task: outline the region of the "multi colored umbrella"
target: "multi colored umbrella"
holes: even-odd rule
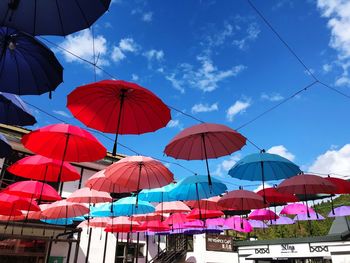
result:
[[[213,185],[209,186],[208,182],[208,177],[201,175],[193,175],[195,176],[190,176],[183,179],[178,183],[176,185],[173,189],[170,194],[174,199],[179,200],[198,200],[212,197],[224,193],[227,189],[226,185],[219,180],[212,176],[212,184]]]
[[[49,219],[66,218],[64,219],[80,216],[87,214],[89,210],[88,206],[83,204],[77,203],[68,202],[65,200],[61,200],[48,205],[43,211],[42,209],[42,216],[47,219]]]
[[[298,166],[293,163],[287,159],[275,154],[266,153],[263,149],[260,153],[251,154],[245,157],[239,161],[229,170],[228,174],[233,177],[239,179],[243,180],[256,181],[262,181],[263,186],[263,190],[265,189],[264,185],[265,181],[273,180],[277,180],[291,177],[301,172]],[[264,202],[267,203],[264,193]]]
[[[339,206],[341,207],[334,208],[334,209],[333,213],[332,210],[328,215],[328,217],[333,217],[346,216],[350,216],[350,206]]]
[[[165,148],[164,153],[168,156],[174,157],[175,159],[196,160],[206,160],[206,165],[209,185],[211,185],[211,179],[208,161],[208,159],[221,157],[222,156],[229,155],[234,152],[240,150],[246,143],[246,138],[234,130],[224,125],[208,123],[203,123],[185,129],[175,136]]]
[[[31,114],[29,110],[25,104],[20,98],[20,97],[10,93],[0,92],[0,123],[11,125],[17,125],[22,126],[35,125],[36,121],[35,117]]]
[[[155,207],[155,211],[159,213],[171,213],[180,212],[178,213],[185,212],[190,212],[191,210],[186,204],[180,201],[174,201],[170,202],[164,202],[160,203]]]
[[[155,131],[166,126],[171,119],[170,110],[157,96],[150,91],[134,83],[118,80],[105,80],[79,87],[69,94],[67,98],[67,107],[75,117],[89,127],[104,132],[116,134],[113,150],[113,155],[116,155],[117,140],[119,134],[141,134]]]
[[[237,210],[246,210],[263,208],[267,205],[264,202],[263,198],[259,195],[251,191],[243,190],[235,190],[229,192],[222,197],[221,198],[218,202],[218,205],[225,208]]]
[[[249,219],[258,220],[275,220],[279,218],[279,216],[272,211],[268,209],[259,209],[255,210],[251,213],[250,213],[248,217]]]
[[[12,0],[8,1],[1,1],[0,10],[1,23],[4,25],[15,28],[33,35],[58,35],[65,36],[89,27],[102,15],[108,10],[111,0],[80,0],[72,1],[68,0],[52,1],[53,0],[45,1],[27,0],[23,1],[19,0]]]
[[[12,148],[10,144],[8,142],[6,138],[6,137],[1,134],[0,135],[0,158],[4,158],[10,156],[12,152]]]
[[[64,162],[61,168],[61,161],[56,160],[42,156],[38,155],[32,155],[19,160],[7,168],[7,171],[15,175],[20,176],[26,178],[37,180],[41,180],[45,182],[58,182],[59,174],[61,169],[61,175],[60,181],[64,182],[69,181],[74,181],[79,179],[80,175],[77,171],[72,165],[67,162]]]
[[[63,81],[63,68],[52,51],[37,39],[29,35],[12,28],[4,27],[0,27],[0,46],[2,51],[2,55],[0,59],[1,68],[0,81],[0,91],[20,95],[39,95],[48,92],[54,91],[59,84]],[[0,17],[4,17],[4,12],[1,16],[3,5],[9,5],[3,1],[0,5]],[[12,1],[15,2],[33,2],[31,1]],[[29,9],[28,9],[21,15],[25,15]]]

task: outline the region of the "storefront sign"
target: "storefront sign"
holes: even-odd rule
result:
[[[206,242],[206,250],[209,251],[218,251],[229,252],[233,252],[233,241],[232,237],[228,236],[220,235],[207,235]]]
[[[282,244],[281,247],[281,253],[297,253],[297,252],[294,245],[286,244]]]

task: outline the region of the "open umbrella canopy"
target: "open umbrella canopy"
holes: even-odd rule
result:
[[[22,126],[35,125],[36,121],[35,117],[31,114],[25,103],[21,100],[19,96],[10,93],[0,92],[0,123],[11,125],[17,125]]]
[[[40,211],[40,208],[37,203],[33,200],[29,198],[22,197],[10,194],[4,193],[6,192],[1,192],[0,195],[0,207],[2,207],[6,206],[11,207],[11,209],[19,210],[34,211]]]
[[[240,216],[234,216],[227,219],[226,218],[225,224],[228,228],[236,231],[239,232],[249,233],[249,232],[253,231],[253,228],[247,220],[239,217]]]
[[[65,36],[89,27],[105,12],[108,10],[111,0],[79,0],[73,1],[67,0],[53,1],[55,0],[42,1],[28,0],[22,1],[18,0],[10,1],[1,1],[0,6],[0,14],[2,26],[4,25],[15,28],[33,35],[58,35]]]
[[[221,211],[217,210],[209,210],[194,208],[187,216],[188,219],[201,219],[214,218],[219,217],[224,215],[225,214]]]
[[[191,210],[186,204],[180,201],[174,201],[170,202],[166,202],[160,203],[155,207],[155,211],[159,213],[166,213],[185,212],[190,212]]]
[[[337,194],[350,194],[350,181],[338,178],[327,176],[325,179],[335,185],[337,189],[336,190],[334,193]]]
[[[106,192],[99,191],[85,187],[77,190],[72,193],[67,199],[68,202],[85,203],[91,204],[108,202],[112,202],[112,197]]]
[[[61,177],[60,181],[64,182],[69,181],[74,181],[79,179],[80,175],[74,167],[70,164],[66,162],[62,163],[61,161],[49,158],[39,155],[32,155],[19,160],[7,168],[8,172],[21,177],[37,180],[41,180],[47,182],[57,182],[59,177],[60,169],[61,171]]]
[[[113,148],[113,155],[116,155],[116,146],[118,134],[141,134],[155,131],[166,126],[171,119],[170,110],[157,96],[150,91],[134,83],[118,80],[104,80],[98,82],[89,84],[79,87],[68,95],[67,104],[68,108],[75,117],[89,127],[104,132],[116,134],[115,144]]]
[[[172,197],[171,192],[171,190],[177,185],[173,183],[171,183],[169,184],[159,188],[149,189],[145,189],[141,191],[140,191],[138,195],[140,200],[143,200],[151,202],[166,202],[177,201]]]
[[[164,222],[169,225],[180,224],[190,221],[192,220],[188,219],[186,214],[182,213],[174,213],[170,215]]]
[[[160,162],[149,157],[139,156],[128,156],[111,165],[106,168],[105,172],[105,176],[115,184],[122,187],[125,187],[134,191],[137,191],[141,189],[148,189],[160,187],[167,185],[172,182],[173,182],[174,178],[172,172],[164,165]]]
[[[270,188],[266,188],[258,191],[257,194],[263,197],[265,194],[265,198],[267,202],[271,205],[275,205],[284,204],[290,202],[298,202],[299,200],[296,196],[292,194],[284,193],[283,194],[277,191],[276,188],[272,187]]]
[[[159,232],[168,231],[170,230],[170,226],[164,222],[163,222],[159,220],[153,220],[151,221],[147,221],[142,224],[142,227],[150,231],[155,232]]]
[[[204,228],[205,226],[205,222],[201,220],[194,220],[190,221],[183,223],[183,228]]]
[[[222,197],[221,198],[218,202],[218,206],[219,205],[224,208],[236,210],[246,210],[264,208],[266,205],[263,200],[263,198],[259,195],[251,191],[245,190],[235,190],[229,192]]]
[[[350,216],[350,206],[339,206],[341,207],[334,208],[334,213],[331,211],[328,215],[328,217],[333,217],[346,216]]]
[[[25,216],[21,213],[19,211],[18,215],[14,216],[15,215],[10,216],[12,215],[1,215],[0,213],[0,221],[7,221],[5,222],[14,221],[20,221],[25,220]]]
[[[106,226],[105,231],[108,232],[129,232],[136,231],[141,225],[138,221],[134,221],[129,218],[130,217],[124,216],[119,216],[117,217],[112,219]]]
[[[0,206],[0,215],[5,216],[10,216],[12,217],[17,216],[21,216],[22,214],[22,212],[20,210],[14,209],[13,208],[10,204],[4,204]]]
[[[294,221],[313,221],[324,220],[325,218],[321,215],[316,212],[310,212],[309,214],[305,213],[296,215],[294,218]]]
[[[279,216],[272,211],[268,209],[257,209],[250,213],[248,217],[249,219],[258,220],[274,220],[279,218]]]
[[[225,219],[221,217],[217,218],[210,218],[205,220],[205,225],[208,226],[223,226],[225,223]]]
[[[54,188],[47,184],[41,182],[35,181],[22,181],[11,184],[6,188],[5,188],[3,192],[4,192],[11,195],[15,195],[21,197],[35,199],[33,198],[47,201],[54,201],[61,200],[60,196]]]
[[[40,221],[41,221],[48,224],[57,225],[72,225],[74,223],[72,219],[70,218],[58,218],[54,219],[40,219]]]
[[[281,211],[280,214],[283,215],[293,215],[304,214],[308,211],[311,213],[315,213],[315,212],[312,208],[305,205],[301,203],[293,203],[295,204],[290,204],[285,206]]]
[[[106,178],[105,174],[105,170],[101,170],[90,177],[85,183],[85,187],[99,191],[107,192],[112,193],[127,193],[132,192],[130,189],[123,187],[113,183],[110,179]]]
[[[0,135],[0,158],[2,158],[10,156],[12,152],[12,148],[10,144],[8,142],[6,138],[1,133]]]
[[[329,193],[331,194],[336,192],[337,189],[335,185],[326,179],[319,176],[308,174],[300,174],[284,180],[277,186],[276,190],[281,193],[298,194],[310,194]]]
[[[68,202],[65,200],[61,200],[48,205],[45,209],[42,210],[42,215],[45,219],[70,218],[80,216],[87,214],[89,210],[88,206],[84,205],[84,204]]]
[[[37,39],[29,35],[12,28],[4,27],[0,27],[0,46],[2,51],[2,55],[0,58],[1,69],[0,80],[0,91],[20,95],[38,95],[55,90],[58,85],[63,81],[63,68],[52,51]],[[0,5],[0,17],[4,17],[1,13],[2,6],[8,4],[5,0]],[[30,1],[18,1],[22,3]]]
[[[82,128],[68,124],[61,123],[46,126],[33,131],[23,136],[21,141],[26,148],[37,154],[39,154],[49,158],[65,161],[74,162],[84,162],[100,160],[106,156],[106,148],[91,134]]]
[[[246,138],[234,130],[224,125],[209,123],[203,123],[189,127],[183,130],[173,138],[165,148],[164,153],[168,156],[174,157],[175,159],[196,160],[206,160],[206,164],[209,184],[211,184],[211,180],[208,162],[208,159],[221,157],[222,156],[229,155],[234,152],[240,150],[246,143]]]
[[[258,220],[249,219],[248,221],[250,225],[254,228],[260,228],[264,229],[268,228],[268,225],[263,222],[264,221]]]
[[[87,220],[83,221],[86,225],[86,226],[103,228],[105,227],[111,222],[112,218],[106,217],[97,217],[99,218],[94,218],[89,220],[89,223]]]
[[[212,184],[213,185],[209,186],[208,181],[208,177],[203,175],[193,175],[195,176],[190,176],[183,179],[178,183],[176,185],[171,192],[171,196],[177,200],[196,200],[203,199],[215,196],[224,193],[227,189],[226,185],[216,178],[212,176]]]
[[[167,218],[167,217],[161,214],[155,212],[153,213],[143,214],[139,214],[131,216],[131,219],[137,221],[141,222],[148,221],[158,220],[162,220],[162,221]]]
[[[219,203],[217,203],[220,198],[219,196],[216,196],[205,199],[201,199],[198,201],[199,200],[186,201],[185,204],[192,208],[198,208],[210,210],[222,210],[224,209],[217,204]]]
[[[280,217],[275,220],[276,219],[273,219],[267,222],[268,225],[288,225],[296,223],[294,221],[294,220],[288,217],[284,216],[280,216]]]

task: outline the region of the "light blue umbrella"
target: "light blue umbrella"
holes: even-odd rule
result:
[[[203,175],[195,175],[187,177],[182,180],[171,190],[170,195],[177,200],[196,200],[208,198],[219,195],[225,192],[227,189],[226,185],[216,178],[215,177],[211,177],[212,183],[211,187],[208,183],[208,177]]]
[[[44,222],[48,224],[59,225],[69,225],[73,224],[73,218],[59,218],[57,219],[41,219],[40,221]]]
[[[262,181],[263,187],[264,191],[264,181],[278,180],[288,178],[296,175],[302,172],[297,165],[285,158],[275,154],[266,153],[264,149],[259,153],[251,154],[245,157],[239,161],[229,170],[228,174],[233,177],[239,179],[243,180],[256,181]],[[265,200],[265,194],[264,196],[264,202]]]
[[[122,198],[112,203],[113,204],[109,203],[94,207],[91,211],[90,215],[93,217],[97,217],[120,216],[130,216],[136,214],[142,214],[151,213],[155,211],[155,207],[150,203],[142,200],[138,200],[138,203],[136,207],[136,197],[125,197],[127,198]]]
[[[160,188],[149,189],[145,189],[140,192],[139,195],[139,200],[145,200],[149,202],[166,202],[175,201],[177,200],[173,197],[172,197],[170,193],[172,189],[177,185],[173,183],[172,183],[170,184],[169,184]]]

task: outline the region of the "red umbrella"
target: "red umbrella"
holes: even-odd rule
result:
[[[190,221],[190,219],[188,219],[186,214],[180,213],[175,213],[171,215],[164,221],[164,222],[169,225],[179,224],[183,224],[182,223]]]
[[[76,162],[86,162],[100,160],[106,156],[106,149],[95,137],[85,130],[79,127],[68,124],[56,124],[43,127],[33,131],[27,134],[22,137],[22,142],[25,147],[37,154],[50,158],[63,161]]]
[[[18,216],[22,215],[22,212],[21,211],[16,209],[12,209],[11,205],[9,204],[4,205],[0,206],[0,215],[7,216]]]
[[[92,204],[90,203],[96,204],[94,203],[112,202],[112,197],[106,192],[99,191],[85,187],[86,188],[82,188],[75,191],[66,199],[68,203],[69,202],[82,203],[87,203]]]
[[[7,168],[8,172],[19,176],[36,180],[41,180],[47,182],[57,182],[58,180],[61,167],[61,161],[56,160],[39,155],[35,155],[26,157],[18,161]],[[62,168],[60,181],[64,182],[69,181],[74,181],[79,179],[80,175],[72,165],[64,161]]]
[[[0,207],[8,206],[12,208],[13,209],[17,210],[36,211],[40,211],[40,208],[37,203],[29,198],[21,197],[3,192],[1,193],[0,194]]]
[[[265,196],[266,201],[271,204],[275,205],[282,204],[290,202],[298,202],[299,200],[294,194],[290,194],[286,193],[283,194],[277,191],[276,188],[266,188],[257,192],[257,194],[263,197]]]
[[[241,211],[253,209],[263,208],[267,205],[264,202],[263,197],[251,191],[243,190],[235,190],[229,192],[222,197],[221,198],[218,202],[218,205],[222,206],[222,207],[234,210],[243,210]]]
[[[47,201],[52,201],[61,200],[61,198],[55,189],[49,185],[41,182],[35,181],[22,181],[11,184],[6,188],[2,191],[8,194],[9,194],[27,198],[44,200]]]
[[[219,196],[215,196],[207,199],[201,199],[198,201],[187,201],[184,203],[193,208],[200,208],[210,210],[222,210],[224,209],[220,206],[217,203],[220,198]]]
[[[139,221],[137,222],[146,221],[158,220],[162,220],[166,217],[165,216],[158,213],[151,213],[147,214],[138,214],[131,216],[132,220]]]
[[[184,212],[190,212],[191,210],[186,204],[180,201],[173,201],[171,202],[166,202],[160,203],[155,207],[155,211],[158,212],[163,213],[167,213]]]
[[[103,228],[107,226],[107,224],[109,224],[112,219],[108,217],[98,217],[96,218],[90,219],[88,223],[87,220],[84,221],[79,224],[79,225],[83,226],[82,225],[85,224],[84,226],[89,227],[87,226]]]
[[[116,134],[115,143],[113,149],[113,155],[116,155],[116,149],[118,134],[141,134],[155,131],[167,125],[171,118],[169,108],[154,94],[150,91],[136,84],[120,80],[105,80],[79,87],[69,94],[67,98],[67,106],[73,115],[87,126],[98,130],[104,132]]]
[[[336,190],[334,193],[335,194],[350,194],[350,182],[347,180],[342,179],[338,178],[336,178],[328,176],[325,179],[335,185],[337,189]]]
[[[279,216],[272,211],[268,209],[256,209],[258,210],[254,210],[248,217],[249,219],[256,220],[275,220],[279,218]]]
[[[105,176],[105,170],[101,170],[93,175],[85,182],[85,186],[91,189],[97,190],[98,191],[102,191],[112,193],[127,193],[132,192],[129,188],[122,187],[116,184],[113,184],[112,181]]]
[[[42,216],[48,219],[67,218],[71,218],[84,215],[88,213],[89,209],[86,205],[78,203],[67,202],[66,200],[60,200],[62,201],[57,201],[47,206],[42,212]]]
[[[209,186],[211,183],[210,174],[208,160],[210,158],[216,158],[230,154],[241,149],[246,143],[246,138],[234,130],[224,125],[207,123],[203,123],[185,129],[175,136],[165,148],[164,153],[177,159],[194,160],[205,160],[207,169]]]
[[[112,183],[117,185],[121,187],[125,187],[133,191],[137,191],[141,189],[148,189],[161,187],[169,184],[174,181],[173,175],[167,167],[160,162],[149,157],[139,156],[130,156],[122,159],[106,168],[105,175]]]
[[[105,229],[106,232],[128,232],[135,231],[140,227],[140,223],[138,221],[134,221],[129,218],[130,217],[122,216],[118,216],[120,217],[113,218],[107,225]]]
[[[8,221],[6,222],[13,221],[20,221],[25,220],[25,216],[21,213],[22,214],[14,215],[0,215],[0,221]]]
[[[187,216],[188,219],[203,219],[220,217],[224,215],[224,214],[222,211],[218,210],[209,210],[194,208]]]
[[[164,222],[162,222],[159,220],[154,220],[152,221],[147,221],[142,224],[142,227],[150,231],[155,232],[159,232],[168,231],[170,230],[170,226]]]

